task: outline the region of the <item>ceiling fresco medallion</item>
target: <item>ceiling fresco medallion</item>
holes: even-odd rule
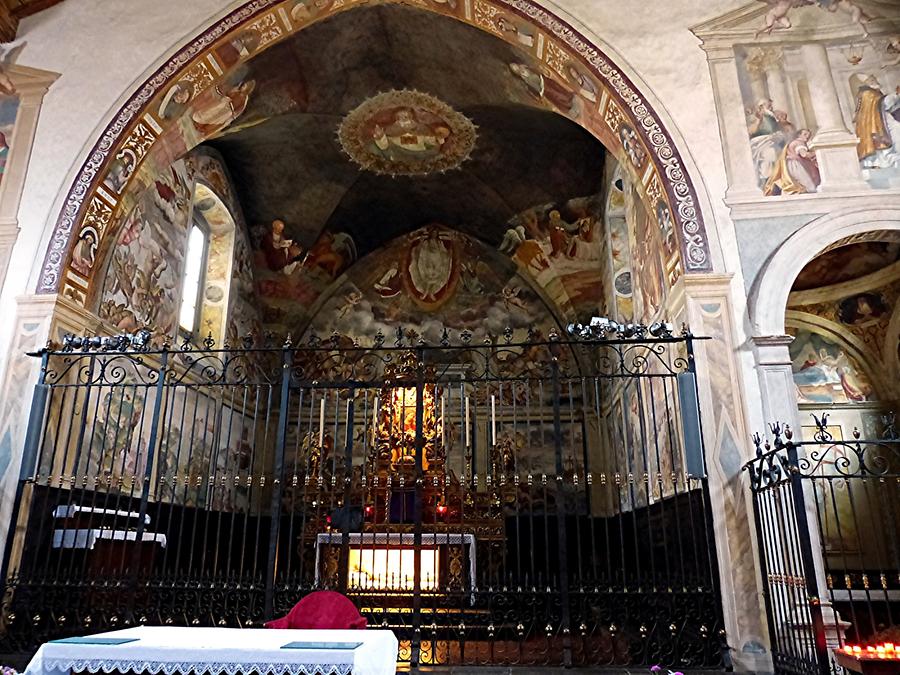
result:
[[[353,161],[365,170],[378,174],[416,176],[455,169],[470,156],[476,142],[476,128],[472,121],[435,97],[418,91],[403,89],[380,93],[368,99],[346,115],[338,130],[338,137],[343,149]]]

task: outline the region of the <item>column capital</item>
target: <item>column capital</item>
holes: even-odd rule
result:
[[[794,337],[789,335],[764,335],[762,336],[752,336],[750,339],[755,348],[757,365],[763,368],[790,370],[792,365],[789,350],[790,344],[794,341]]]
[[[796,339],[790,335],[785,334],[783,335],[771,335],[753,336],[749,339],[758,347],[769,347],[788,346]]]

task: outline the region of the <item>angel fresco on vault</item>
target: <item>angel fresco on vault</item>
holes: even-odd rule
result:
[[[864,23],[875,18],[868,14],[853,0],[757,0],[770,6],[764,18],[765,26],[755,33],[757,38],[763,34],[770,34],[776,29],[789,29],[793,26],[789,15],[792,10],[801,7],[815,5],[824,10],[835,13],[839,11],[848,15],[851,21],[859,26],[864,34],[868,37],[869,33]]]

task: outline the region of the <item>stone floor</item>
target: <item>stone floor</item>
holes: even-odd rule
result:
[[[497,667],[485,666],[479,667],[461,666],[453,667],[422,667],[416,670],[398,668],[398,673],[407,671],[412,675],[417,672],[422,674],[439,675],[611,675],[615,674],[628,675],[649,675],[649,669],[642,666],[626,668],[620,667],[567,669],[554,667],[531,667],[527,666],[509,667]],[[719,674],[724,671],[702,670],[685,670],[683,675],[710,675]]]

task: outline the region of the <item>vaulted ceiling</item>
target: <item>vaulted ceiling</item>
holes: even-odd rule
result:
[[[362,253],[428,223],[437,222],[472,235],[491,245],[498,245],[512,216],[538,204],[558,203],[601,191],[605,152],[603,146],[579,126],[546,108],[509,66],[523,60],[511,46],[479,30],[447,18],[401,6],[380,6],[353,10],[321,22],[251,60],[242,81],[254,80],[254,90],[250,105],[234,127],[209,143],[224,155],[234,179],[249,223],[262,225],[277,218],[286,221],[288,235],[308,246],[326,229],[351,233]],[[379,92],[406,88],[431,94],[471,120],[477,127],[477,138],[470,158],[455,170],[414,177],[390,177],[361,169],[343,150],[337,138],[338,127],[348,112]]]

